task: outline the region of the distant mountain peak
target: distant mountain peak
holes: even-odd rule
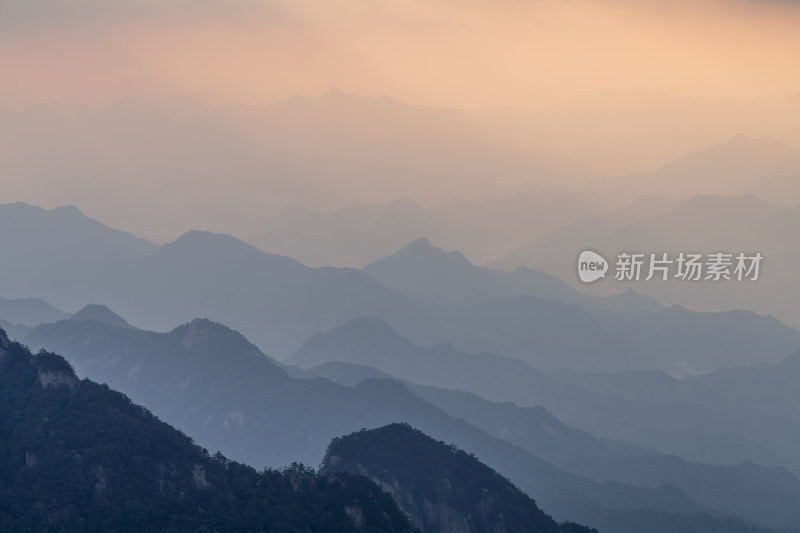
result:
[[[167,334],[175,345],[181,344],[186,350],[192,350],[196,358],[206,357],[208,361],[225,361],[225,364],[245,365],[255,360],[268,363],[271,369],[275,370],[277,375],[282,376],[284,373],[271,358],[265,355],[262,351],[239,332],[225,325],[206,318],[195,318],[190,322],[176,328]]]
[[[87,216],[77,207],[71,204],[48,209],[38,206],[19,201],[0,205],[0,207],[7,209],[12,209],[18,212],[23,212],[40,215],[44,214],[54,216],[59,218],[64,217],[71,220],[77,219],[83,221],[90,220],[88,221],[97,222]]]
[[[336,360],[351,362],[354,356],[369,354],[376,357],[391,354],[402,354],[417,348],[412,342],[398,333],[380,318],[373,316],[362,316],[351,320],[326,332],[314,334],[295,352],[286,360],[292,364],[296,364],[302,367],[311,367],[328,361],[331,356]]]
[[[49,209],[19,201],[6,204],[0,204],[1,207],[13,210],[19,213],[27,213],[39,215],[44,214],[59,217],[65,217],[69,219],[89,219],[80,209],[73,205],[69,205],[61,206]]]
[[[408,244],[404,249],[439,249],[432,245],[428,239],[424,237],[421,237]]]
[[[430,260],[434,259],[442,261],[451,261],[454,265],[459,264],[463,266],[473,266],[464,255],[457,251],[446,252],[441,248],[434,246],[426,237],[421,237],[407,245],[393,255],[378,261],[376,263],[393,258],[411,258],[417,260]]]
[[[396,331],[383,320],[376,316],[361,316],[353,319],[335,328],[324,334],[330,338],[341,339],[346,339],[350,342],[358,342],[366,344],[375,341],[379,341],[383,344],[404,344],[412,345],[412,343]]]
[[[12,324],[20,324],[29,326],[33,326],[43,323],[49,323],[68,318],[69,314],[62,311],[56,308],[47,302],[36,298],[12,299],[5,299],[0,296],[0,317]]]
[[[221,323],[215,322],[207,318],[195,318],[188,323],[178,327],[172,332],[182,336],[182,343],[187,349],[208,341],[212,339],[224,337],[230,339],[235,339],[252,346],[252,344],[242,335],[237,331],[230,328]]]
[[[230,235],[199,230],[190,230],[179,237],[175,240],[160,247],[156,254],[161,255],[173,252],[178,252],[195,251],[211,255],[223,253],[249,253],[264,254],[260,250]]]
[[[82,218],[88,218],[79,208],[74,205],[70,204],[68,205],[62,206],[52,209],[53,212],[63,213],[72,216],[79,216]]]
[[[94,321],[105,324],[128,329],[134,329],[126,320],[106,306],[98,304],[89,304],[84,307],[69,317],[69,320],[76,321]]]
[[[198,230],[191,230],[178,237],[175,241],[162,245],[154,255],[158,257],[170,257],[195,262],[202,258],[202,262],[206,264],[212,261],[219,262],[243,257],[252,258],[269,258],[275,264],[281,264],[285,266],[295,266],[301,268],[308,268],[297,261],[289,257],[264,252],[253,246],[227,234]]]
[[[58,245],[65,247],[85,260],[87,254],[95,252],[97,247],[112,247],[117,251],[142,255],[148,255],[158,248],[156,244],[123,231],[112,228],[86,215],[74,205],[69,205],[48,209],[20,202],[0,204],[0,232],[5,235],[8,243],[18,240],[24,242],[27,250],[31,246],[44,246],[55,240]],[[64,262],[65,258],[58,258]]]

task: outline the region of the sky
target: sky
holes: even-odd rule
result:
[[[339,209],[354,202],[383,203],[406,197],[425,206],[459,200],[478,200],[546,189],[573,191],[633,175],[639,176],[740,135],[774,138],[790,160],[800,159],[800,1],[784,0],[121,0],[0,0],[0,169],[5,201],[21,201],[48,207],[72,204],[108,224],[156,239],[169,239],[192,227],[249,236],[286,213]],[[772,156],[758,153],[755,162]]]
[[[389,95],[407,103],[446,107],[536,109],[582,95],[605,91],[653,92],[711,98],[739,98],[800,92],[800,30],[800,2],[783,0],[423,0],[313,0],[290,2],[267,0],[0,0],[0,108],[19,108],[42,102],[91,103],[129,97],[157,97],[186,92],[205,93],[244,103],[267,103],[298,94],[320,94],[331,88],[373,96]]]

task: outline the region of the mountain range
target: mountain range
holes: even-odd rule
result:
[[[80,380],[62,357],[43,351],[35,355],[19,344],[10,342],[0,329],[0,425],[3,434],[0,467],[3,481],[0,496],[0,529],[10,532],[39,531],[77,532],[96,531],[269,531],[365,531],[410,532],[415,530],[387,494],[363,477],[341,474],[326,477],[299,465],[258,472],[250,467],[229,460],[219,453],[214,456],[122,394],[86,379]]]
[[[773,466],[782,465],[797,471],[800,459],[787,445],[797,432],[797,427],[785,419],[772,417],[743,417],[732,409],[715,410],[715,405],[703,405],[686,398],[663,404],[651,402],[646,399],[622,397],[607,390],[597,390],[559,379],[562,373],[550,376],[516,359],[487,354],[466,354],[450,346],[420,348],[399,335],[378,318],[363,318],[310,338],[287,362],[301,365],[313,376],[322,375],[344,383],[357,383],[350,375],[379,378],[387,374],[417,385],[472,392],[495,402],[510,402],[527,407],[544,406],[564,421],[604,439],[633,443],[643,449],[657,450],[682,456],[693,461],[730,464],[752,461]],[[369,373],[368,367],[376,368],[381,374]],[[455,416],[470,419],[468,414],[460,412]],[[428,398],[427,394],[414,388],[422,396]]]
[[[554,276],[538,271],[522,267],[509,273],[502,271],[474,265],[458,251],[445,252],[434,246],[425,238],[419,238],[399,250],[364,267],[363,271],[387,287],[412,299],[441,304],[472,304],[489,302],[498,299],[529,295],[557,300],[590,308],[616,310],[653,310],[661,308],[660,304],[630,291],[602,298],[581,293]]]
[[[478,264],[498,258],[536,238],[543,237],[563,226],[590,214],[604,214],[608,206],[599,205],[591,196],[574,193],[539,192],[522,192],[499,198],[469,201],[452,201],[424,207],[406,198],[398,199],[385,204],[354,204],[332,212],[303,212],[285,216],[283,220],[276,220],[267,232],[246,237],[246,241],[267,252],[291,256],[310,266],[343,266],[359,268],[390,254],[417,238],[423,236],[461,251]]]
[[[297,349],[313,333],[327,330],[360,316],[378,316],[415,343],[426,346],[450,342],[465,352],[486,352],[520,358],[546,370],[569,369],[583,371],[630,370],[640,368],[702,372],[732,364],[777,361],[798,348],[798,333],[774,321],[751,314],[700,314],[678,309],[663,309],[655,303],[630,291],[604,298],[582,295],[551,276],[524,269],[512,274],[474,266],[457,253],[446,253],[421,240],[363,270],[328,268],[310,268],[290,258],[263,252],[228,235],[194,231],[149,253],[135,237],[110,231],[83,231],[88,219],[77,217],[75,223],[51,220],[48,210],[12,204],[6,215],[34,219],[42,230],[57,223],[67,238],[53,251],[50,242],[32,231],[25,246],[39,251],[16,260],[8,255],[0,265],[0,293],[13,297],[37,296],[63,309],[79,309],[92,302],[104,302],[139,327],[164,331],[199,315],[234,326],[267,352],[279,358]],[[663,341],[678,330],[683,333],[667,344]],[[632,320],[638,323],[636,332],[630,327]],[[612,309],[618,312],[605,313],[596,309]],[[426,287],[427,296],[416,288]]]
[[[769,181],[797,173],[800,169],[800,152],[773,138],[767,137],[754,138],[740,133],[722,142],[716,143],[698,151],[686,154],[648,173],[624,177],[605,189],[629,198],[644,194],[661,194],[675,198],[684,198],[689,190],[694,194],[719,194],[723,191],[731,195],[748,193]]]
[[[537,499],[545,509],[562,520],[571,517],[565,510],[602,508],[607,511],[646,509],[662,512],[718,514],[677,490],[656,486],[646,489],[613,481],[600,482],[566,472],[522,448],[450,415],[394,381],[368,379],[350,388],[322,379],[294,379],[234,331],[201,319],[164,334],[109,325],[94,321],[68,320],[38,327],[25,341],[33,346],[48,345],[64,352],[80,373],[108,383],[153,409],[154,413],[183,430],[211,449],[221,449],[226,455],[256,466],[283,464],[291,457],[308,461],[320,457],[329,438],[363,427],[378,427],[394,421],[404,421],[423,429],[426,433],[470,451]],[[587,449],[587,435],[570,430],[579,450]],[[776,486],[776,494],[783,496],[788,488]],[[278,410],[262,406],[281,406]]]
[[[800,318],[793,303],[796,296],[793,280],[799,261],[795,233],[800,224],[800,211],[796,205],[771,204],[753,195],[735,196],[696,196],[681,202],[668,212],[641,219],[622,227],[596,222],[582,224],[582,231],[576,226],[562,237],[537,240],[486,266],[511,271],[522,266],[553,274],[569,284],[578,284],[573,272],[576,253],[589,248],[604,254],[613,264],[619,252],[646,253],[671,253],[673,260],[679,252],[708,254],[718,252],[753,254],[759,252],[763,255],[762,274],[756,283],[733,282],[729,283],[688,283],[673,279],[665,282],[659,278],[646,282],[616,281],[611,275],[604,282],[582,287],[595,294],[612,294],[624,289],[632,289],[667,305],[678,304],[700,310],[716,311],[735,309],[748,309],[765,314],[771,314],[792,325],[800,324]]]

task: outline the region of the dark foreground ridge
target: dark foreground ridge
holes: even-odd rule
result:
[[[0,328],[0,519],[0,531],[11,532],[241,532],[409,532],[415,530],[386,493],[364,477],[345,474],[319,475],[297,463],[285,469],[258,471],[217,454],[212,456],[179,431],[166,424],[122,394],[87,380],[79,380],[66,360],[57,355],[42,351],[35,355],[19,343],[11,343]]]
[[[542,533],[592,533],[597,531],[571,523],[559,524],[541,510],[532,499],[506,479],[471,455],[453,446],[438,442],[406,424],[392,424],[375,430],[365,430],[334,440],[329,447],[321,471],[329,474],[345,472],[365,475],[389,492],[406,515],[425,533],[533,532]]]

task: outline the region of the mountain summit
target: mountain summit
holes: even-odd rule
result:
[[[433,245],[425,238],[419,238],[393,254],[376,261],[364,267],[363,271],[384,285],[412,299],[445,303],[471,303],[526,294],[571,301],[582,296],[556,277],[529,269],[521,269],[511,273],[473,265],[465,256],[456,251],[447,252]]]
[[[131,329],[133,328],[126,320],[106,306],[97,304],[89,304],[70,316],[68,320],[77,321],[94,321],[118,327]]]
[[[332,441],[320,470],[325,473],[350,472],[364,474],[389,492],[403,511],[420,530],[426,533],[471,533],[486,532],[507,533],[525,531],[540,533],[590,533],[594,530],[571,523],[559,524],[539,509],[534,501],[510,482],[472,456],[451,445],[436,441],[406,424],[392,424],[379,429],[363,431]]]

